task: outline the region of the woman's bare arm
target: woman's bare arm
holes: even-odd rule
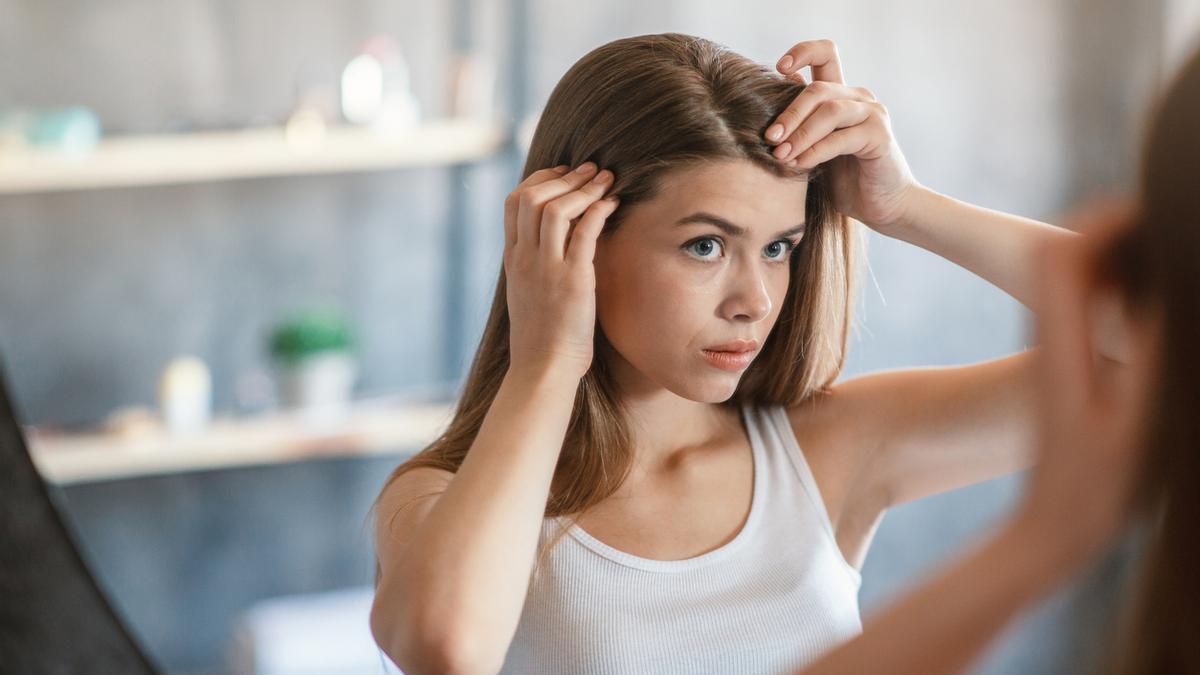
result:
[[[855,419],[855,430],[836,463],[848,463],[835,472],[855,480],[842,503],[830,504],[831,516],[841,512],[854,531],[838,533],[848,556],[863,557],[870,527],[888,507],[1003,475],[1028,467],[1035,414],[1035,348],[1014,355],[963,366],[901,369],[868,374],[840,382],[831,388],[833,407],[843,419]],[[1069,230],[959,202],[916,187],[921,196],[911,199],[903,217],[877,230],[930,250],[990,281],[1037,313],[1035,264],[1038,252],[1049,246],[1075,242],[1079,236]]]
[[[436,477],[416,474],[407,486],[401,483],[410,475],[402,475],[391,488],[398,494],[381,500],[377,549],[382,573],[371,614],[372,631],[381,647],[406,672],[492,672],[497,671],[515,631],[525,599],[553,471],[565,436],[577,383],[552,372],[508,373],[464,462],[440,495],[431,497],[408,517],[395,518],[412,498],[436,482]]]
[[[414,675],[427,672],[475,673],[499,671],[517,627],[527,592],[553,475],[566,435],[579,382],[591,366],[595,320],[595,276],[593,262],[596,239],[618,202],[603,197],[613,182],[613,174],[588,161],[572,172],[566,166],[534,172],[505,200],[505,279],[509,323],[509,368],[464,459],[452,477],[424,472],[401,476],[382,501],[377,544],[381,573],[371,614],[371,628],[377,642],[403,670]],[[437,490],[441,479],[445,491],[406,511],[406,503]]]
[[[1034,432],[1037,412],[1035,405],[1035,374],[1037,347],[1014,355],[965,366],[919,368],[880,372],[840,383],[839,392],[850,406],[863,412],[862,433],[871,435],[868,463],[861,475],[865,487],[882,496],[882,505],[886,508],[1027,468],[1033,461]]]
[[[813,79],[765,131],[780,161],[802,169],[826,164],[837,209],[882,234],[914,244],[959,265],[999,287],[1036,312],[1034,266],[1037,251],[1053,242],[1077,239],[1075,233],[1040,222],[960,202],[930,190],[915,180],[892,132],[889,112],[869,90],[845,85],[836,45],[827,39],[797,43],[783,56],[776,69],[791,80],[804,81],[801,69],[810,66]],[[841,510],[858,531],[850,539],[870,530],[886,506],[1003,474],[1026,465],[1024,437],[1030,425],[1030,357],[1021,355],[958,368],[930,368],[873,374],[838,384],[822,406],[857,427],[852,434],[839,434],[830,474],[831,517]],[[797,407],[794,416],[813,416]]]
[[[1039,284],[1032,290],[1041,306],[1032,398],[1039,413],[1033,424],[1037,462],[1016,512],[993,535],[868,621],[862,633],[801,672],[805,675],[876,673],[935,675],[962,672],[1020,610],[1051,591],[1111,543],[1129,521],[1141,464],[1146,458],[1146,424],[1157,393],[1155,375],[1159,369],[1157,320],[1129,315],[1120,304],[1094,302],[1108,291],[1093,284],[1093,259],[1122,224],[1117,220],[1092,224],[1099,238],[1085,246],[1083,241],[1058,241],[1033,256]],[[1102,337],[1113,332],[1120,336],[1124,359],[1107,358],[1103,350],[1112,343]]]
[[[1031,436],[1036,415],[1034,404],[1037,347],[1011,356],[963,366],[904,369],[868,374],[838,383],[832,388],[838,413],[857,421],[853,439],[841,461],[855,462],[840,473],[854,476],[857,484],[844,503],[833,505],[853,515],[852,522],[874,522],[879,510],[1016,471],[1030,465]],[[1065,229],[965,204],[921,189],[920,207],[911,209],[892,226],[880,230],[939,254],[999,286],[1039,315],[1042,310],[1036,295],[1036,263],[1040,250],[1079,242],[1079,235]],[[1121,360],[1116,340],[1103,328],[1096,332],[1097,351],[1103,358]]]
[[[1028,466],[1031,431],[1033,426],[1033,349],[1007,357],[964,366],[905,369],[869,374],[840,382],[832,388],[834,406],[843,419],[855,419],[856,430],[843,448],[835,473],[855,481],[840,503],[830,504],[831,516],[842,513],[855,532],[838,532],[848,557],[864,554],[870,527],[887,507],[1003,475]],[[991,282],[1037,313],[1035,262],[1039,251],[1052,244],[1076,240],[1079,236],[1066,229],[960,202],[913,183],[904,189],[903,206],[892,211],[890,217],[869,224],[879,232],[927,249]]]
[[[842,396],[870,420],[864,428],[863,490],[883,497],[872,502],[887,507],[1009,473],[1028,466],[1034,415],[1034,349],[1011,356],[965,366],[919,368],[876,373],[839,383]],[[1038,252],[1050,245],[1077,239],[1076,233],[1044,223],[967,204],[916,185],[896,221],[875,226],[881,232],[929,250],[986,279],[1037,313],[1035,263]]]
[[[1033,463],[1037,347],[1018,354],[966,366],[920,368],[878,372],[842,381],[788,411],[793,428],[818,481],[843,554],[854,565],[861,566],[880,518],[888,509],[899,504],[1020,470]]]
[[[1053,242],[1078,236],[1069,230],[1026,218],[962,202],[920,186],[913,186],[903,209],[893,222],[871,226],[882,233],[928,250],[970,271],[998,287],[1026,306],[1036,311],[1034,296],[1034,262],[1037,251]]]

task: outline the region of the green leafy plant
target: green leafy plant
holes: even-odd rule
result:
[[[348,320],[340,311],[323,308],[298,312],[278,324],[270,336],[269,345],[270,354],[274,359],[287,365],[291,365],[317,354],[328,352],[353,352],[354,342]]]

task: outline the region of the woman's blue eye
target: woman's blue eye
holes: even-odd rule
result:
[[[779,240],[768,245],[766,249],[768,256],[775,260],[781,260],[786,258],[793,248],[792,242],[785,240]]]
[[[699,257],[707,259],[709,254],[715,249],[718,242],[712,238],[703,238],[686,245],[687,249],[699,255]]]
[[[684,249],[694,254],[701,259],[706,260],[711,259],[710,255],[722,244],[718,239],[711,237],[705,237],[684,245]],[[771,243],[764,250],[770,260],[780,262],[787,260],[791,252],[796,248],[796,244],[790,240],[782,239]]]

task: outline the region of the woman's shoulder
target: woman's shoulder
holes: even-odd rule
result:
[[[791,426],[794,436],[808,459],[812,460],[811,455],[833,445],[845,444],[850,430],[847,424],[847,403],[835,387],[828,387],[806,397],[797,403],[780,406]]]
[[[880,405],[881,399],[894,396],[900,391],[885,378],[869,375],[840,381],[826,386],[792,405],[784,406],[787,416],[802,447],[816,449],[832,446],[842,458],[858,450],[866,450],[880,425],[885,406]]]
[[[853,497],[864,458],[869,453],[866,428],[870,426],[870,411],[860,410],[852,392],[844,392],[838,385],[832,385],[792,405],[781,406],[797,444],[817,483],[828,512],[835,527]]]

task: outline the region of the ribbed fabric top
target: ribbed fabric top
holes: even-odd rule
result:
[[[554,545],[531,583],[522,615],[502,671],[515,674],[652,673],[785,673],[804,666],[829,649],[862,631],[857,596],[862,577],[840,553],[821,495],[782,407],[742,407],[754,462],[753,495],[748,519],[733,539],[717,549],[686,560],[652,560],[609,547],[576,525]],[[566,518],[547,518],[543,525],[542,542],[567,525]]]

